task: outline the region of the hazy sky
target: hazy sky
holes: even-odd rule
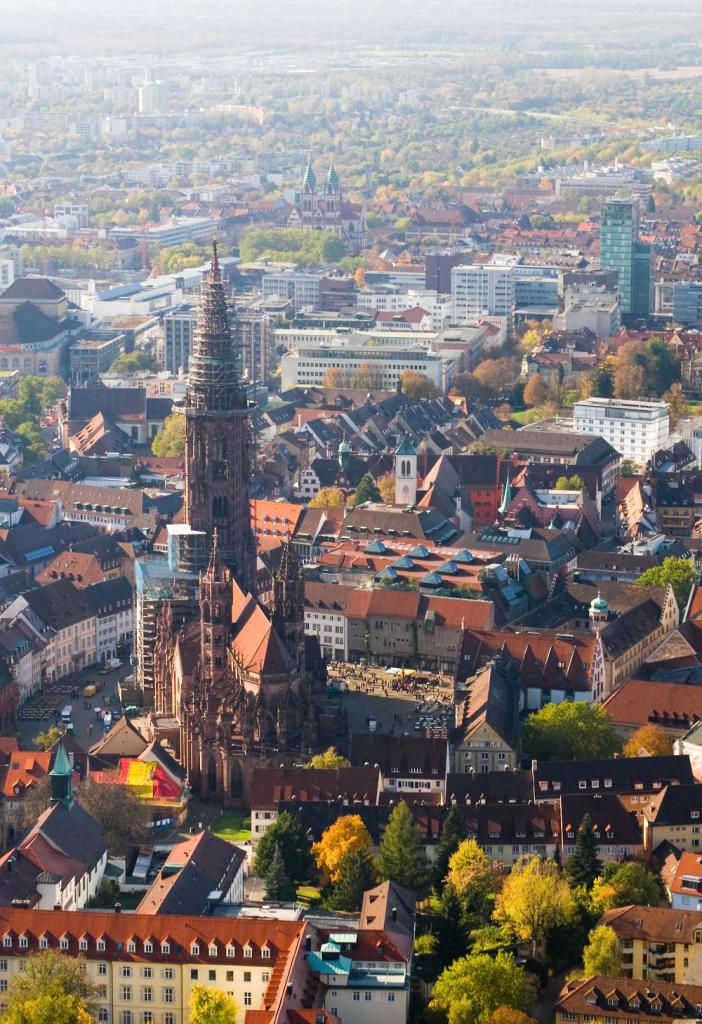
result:
[[[237,50],[317,41],[354,46],[361,44],[397,49],[409,45],[462,42],[469,47],[483,36],[508,38],[514,33],[572,36],[624,45],[628,39],[650,39],[660,44],[666,37],[694,39],[702,35],[702,0],[530,0],[0,0],[0,46],[38,46],[56,52],[101,48],[143,51],[196,47],[217,43]]]

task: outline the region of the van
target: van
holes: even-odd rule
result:
[[[62,709],[61,716],[61,721],[63,724],[67,724],[70,722],[72,714],[72,705],[67,705]]]

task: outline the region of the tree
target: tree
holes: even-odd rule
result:
[[[583,952],[583,958],[584,974],[588,977],[599,975],[614,977],[620,977],[623,973],[623,966],[620,953],[617,935],[611,927],[604,925],[600,925],[593,929],[588,935],[588,943]]]
[[[338,389],[346,386],[346,373],[339,367],[329,367],[325,372],[323,380],[323,385],[325,388]]]
[[[471,375],[482,388],[484,397],[496,397],[506,395],[520,375],[520,361],[512,357],[500,357],[496,359],[486,359],[475,367]]]
[[[240,240],[239,249],[241,258],[244,263],[256,260],[264,254],[277,262],[292,262],[299,266],[315,264],[336,263],[345,256],[345,248],[343,242],[330,232],[309,230],[298,228],[267,228],[248,231]]]
[[[380,492],[372,476],[367,472],[360,480],[353,499],[353,508],[365,502],[379,502],[381,498]]]
[[[491,860],[475,839],[470,838],[462,841],[456,850],[449,858],[449,869],[446,878],[447,883],[453,886],[468,910],[484,913],[488,899],[495,885],[495,869]]]
[[[635,757],[643,755],[654,756],[668,756],[674,753],[672,740],[668,734],[658,726],[650,724],[641,727],[633,734],[624,746],[624,754],[628,757]]]
[[[663,400],[667,402],[670,420],[671,431],[686,412],[687,403],[681,387],[680,383],[674,383],[662,396]]]
[[[414,817],[406,803],[401,800],[391,814],[381,842],[378,863],[378,875],[380,880],[391,880],[413,891],[420,892],[424,889],[427,881],[424,850]]]
[[[256,875],[262,878],[266,878],[275,850],[276,845],[279,845],[286,871],[292,881],[306,880],[310,865],[310,858],[307,840],[302,829],[289,812],[285,811],[280,814],[263,835],[257,846],[254,870]]]
[[[441,1013],[449,1024],[483,1024],[499,1007],[507,1006],[513,1009],[522,1010],[532,1005],[536,997],[536,985],[534,977],[518,966],[512,954],[500,950],[494,958],[482,953],[461,957],[443,971],[437,980],[433,990],[430,1008]]]
[[[495,919],[509,924],[520,939],[531,942],[535,955],[537,946],[545,937],[550,928],[566,923],[573,918],[576,908],[574,899],[567,882],[558,866],[549,860],[543,861],[535,855],[512,867],[496,900]]]
[[[606,910],[633,904],[647,906],[658,906],[661,902],[661,892],[660,877],[649,870],[642,864],[635,861],[608,864],[600,877],[596,881],[592,891],[592,905],[600,914]]]
[[[650,387],[658,393],[662,394],[670,389],[673,384],[680,379],[680,360],[668,342],[661,338],[655,337],[649,339],[644,346],[646,359],[649,369]]]
[[[148,832],[149,811],[129,787],[120,783],[115,773],[114,781],[96,782],[88,778],[76,789],[76,798],[81,805],[103,829],[109,852],[116,855],[126,856],[145,839]]]
[[[120,374],[129,376],[144,372],[154,372],[159,368],[155,357],[152,353],[141,350],[136,350],[128,353],[122,353],[113,363],[110,368],[110,373]]]
[[[364,893],[375,884],[375,869],[371,853],[366,849],[357,849],[347,854],[342,860],[339,866],[336,879],[327,903],[331,909],[347,912],[356,912],[360,909]]]
[[[437,388],[426,375],[418,371],[406,369],[401,373],[401,385],[403,393],[409,398],[415,401],[423,399],[436,397],[437,393]]]
[[[171,413],[164,422],[163,428],[157,433],[152,442],[151,450],[154,455],[164,458],[169,457],[175,457],[179,458],[184,455],[185,445],[186,417],[180,413]]]
[[[614,396],[614,378],[611,368],[605,364],[600,364],[595,370],[591,378],[590,393],[592,397],[603,397],[608,398]]]
[[[453,802],[443,823],[432,867],[433,882],[436,889],[440,890],[449,872],[449,864],[451,857],[455,854],[465,837],[465,828],[463,819],[457,805]]]
[[[63,734],[60,728],[56,725],[50,725],[45,732],[38,733],[33,739],[33,742],[38,749],[42,751],[47,751],[60,739]]]
[[[528,352],[540,346],[543,340],[542,334],[536,329],[533,328],[526,331],[521,338],[521,345],[524,350]]]
[[[617,398],[628,400],[639,398],[647,392],[646,375],[645,366],[635,363],[629,364],[621,361],[616,371],[614,381],[614,394]]]
[[[30,956],[27,960],[25,971],[14,975],[7,992],[7,1009],[1,1019],[10,1024],[44,1024],[47,1020],[55,1024],[92,1024],[97,1013],[96,990],[85,974],[80,960],[64,956],[53,950],[45,950]]]
[[[697,573],[693,561],[687,558],[670,556],[664,559],[662,565],[651,568],[642,573],[635,582],[641,586],[664,586],[668,584],[672,586],[681,616],[686,607],[690,592],[697,581]]]
[[[351,379],[351,387],[357,390],[365,390],[369,391],[379,387],[381,382],[381,375],[379,370],[368,363],[363,363],[358,366]]]
[[[51,795],[51,778],[47,774],[34,782],[24,791],[21,802],[22,818],[22,828],[33,826],[39,817],[49,806]]]
[[[23,456],[24,462],[28,465],[32,465],[44,458],[48,451],[48,444],[37,422],[33,421],[27,421],[19,424],[16,428],[16,433],[22,439]]]
[[[308,507],[315,508],[344,508],[346,503],[346,499],[343,491],[337,487],[324,487],[308,502]]]
[[[547,704],[539,711],[527,718],[524,725],[523,744],[530,758],[542,760],[576,760],[612,757],[621,747],[621,742],[615,732],[608,714],[601,706],[578,701]]]
[[[305,766],[307,769],[336,769],[349,767],[351,763],[346,757],[339,755],[334,747],[330,746],[322,753],[313,756]]]
[[[577,886],[581,885],[591,889],[602,868],[598,855],[599,849],[590,814],[585,814],[578,829],[574,852],[569,859],[566,868],[566,873],[572,885]]]
[[[190,1010],[189,1020],[191,1024],[236,1024],[238,1007],[232,996],[220,989],[207,987],[196,983],[192,988],[189,1004]]]
[[[446,967],[459,957],[466,953],[467,939],[467,932],[464,921],[463,905],[459,896],[454,887],[449,883],[444,888],[441,894],[439,908],[435,916],[435,924],[434,929],[437,941],[437,950],[442,967]]]
[[[525,386],[523,398],[524,402],[527,406],[537,406],[543,404],[547,398],[548,392],[546,387],[540,374],[537,373],[530,377]]]
[[[288,876],[283,858],[280,842],[274,845],[271,861],[265,876],[265,885],[266,899],[273,902],[289,901],[295,897],[295,886]]]
[[[582,490],[585,485],[583,479],[578,475],[576,474],[569,477],[567,476],[562,476],[558,478],[555,485],[555,489],[559,491],[578,490]]]
[[[373,846],[372,840],[360,815],[346,815],[340,817],[324,831],[319,842],[312,845],[312,854],[319,870],[323,876],[333,882],[337,881],[342,863],[347,856],[358,850],[369,851]]]
[[[389,472],[378,478],[376,482],[380,495],[380,500],[385,504],[394,504],[395,498],[395,477],[393,473]]]

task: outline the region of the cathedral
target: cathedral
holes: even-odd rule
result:
[[[318,748],[321,738],[334,743],[342,719],[325,711],[325,673],[317,639],[304,635],[304,586],[301,566],[291,544],[284,544],[274,581],[271,608],[264,607],[255,596],[256,551],[250,520],[251,442],[248,409],[233,341],[229,313],[215,248],[210,270],[202,286],[186,396],[185,515],[192,537],[203,541],[193,555],[207,558],[200,575],[198,604],[191,619],[179,630],[174,629],[171,605],[164,601],[159,616],[155,653],[155,718],[176,719],[179,724],[179,755],[194,793],[230,806],[243,799],[247,784],[247,770],[254,764],[280,764],[282,756],[306,756]]]
[[[323,183],[318,184],[310,157],[307,164],[301,185],[296,191],[294,207],[288,220],[288,226],[330,232],[343,241],[354,251],[361,250],[367,243],[365,217],[363,204],[344,200],[341,186],[336,169],[331,160]]]

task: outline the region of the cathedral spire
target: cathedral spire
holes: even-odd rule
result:
[[[333,159],[330,159],[330,162],[326,180],[327,190],[336,192],[339,191],[339,178],[333,163]]]
[[[312,157],[310,152],[308,159],[305,172],[303,178],[302,187],[304,191],[313,192],[316,186],[316,177],[312,165]]]

